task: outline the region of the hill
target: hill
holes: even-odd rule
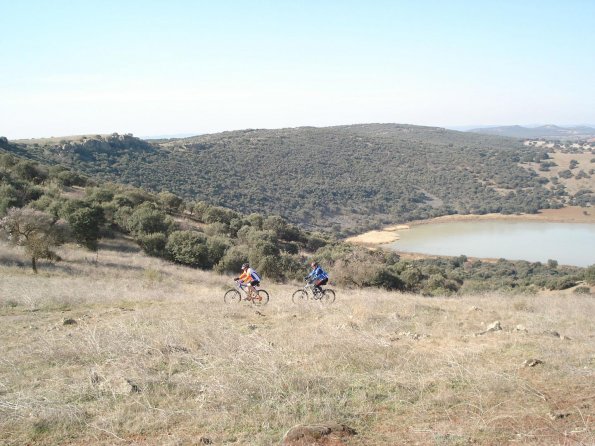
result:
[[[146,142],[128,135],[99,136],[54,143],[28,141],[10,145],[5,149],[40,161],[62,164],[100,179],[127,183],[157,191],[169,190],[189,200],[200,200],[225,206],[244,213],[259,212],[283,215],[291,221],[309,227],[351,231],[397,222],[455,213],[520,212],[535,212],[539,209],[560,205],[560,198],[543,187],[545,181],[532,170],[524,168],[522,163],[540,161],[545,156],[545,149],[528,146],[509,138],[452,131],[439,128],[389,124],[369,124],[320,128],[309,127],[273,130],[245,130],[179,139]]]
[[[574,139],[578,140],[583,139],[587,139],[595,137],[595,128],[585,126],[563,127],[552,125],[547,125],[535,127],[525,127],[517,125],[506,126],[470,129],[469,132],[518,138]]]
[[[135,246],[122,239],[102,240],[98,257],[70,245],[59,249],[63,260],[38,276],[15,265],[25,260],[20,252],[0,244],[0,337],[0,443],[7,446],[25,445],[200,444],[256,446],[278,444],[286,430],[295,424],[334,421],[353,427],[358,435],[321,443],[327,445],[472,444],[480,446],[519,442],[525,444],[594,444],[594,327],[595,300],[565,291],[528,296],[470,295],[463,298],[425,297],[403,293],[337,288],[337,303],[327,307],[312,303],[295,307],[289,299],[296,285],[265,284],[271,295],[270,304],[257,310],[248,304],[224,305],[222,297],[231,277],[189,269],[143,255]],[[502,330],[485,331],[498,320]]]

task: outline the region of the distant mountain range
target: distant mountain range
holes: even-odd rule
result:
[[[582,126],[564,127],[553,125],[546,125],[535,127],[525,127],[517,125],[506,126],[479,128],[468,130],[469,132],[518,138],[542,138],[565,139],[586,139],[595,137],[595,128],[587,126]]]

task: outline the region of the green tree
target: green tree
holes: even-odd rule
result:
[[[96,251],[98,247],[98,240],[100,236],[101,226],[104,222],[104,213],[102,208],[98,206],[89,206],[80,208],[69,214],[66,218],[70,226],[74,238],[76,242],[84,246],[89,250]]]
[[[172,223],[163,211],[158,210],[150,203],[144,203],[135,209],[127,220],[127,229],[134,235],[157,233],[168,233]]]
[[[183,203],[183,199],[168,191],[164,191],[157,194],[157,198],[160,204],[167,212],[171,214],[171,213],[178,212]]]
[[[23,247],[30,258],[33,271],[37,274],[37,259],[59,260],[59,257],[52,249],[63,244],[66,239],[67,231],[67,227],[64,222],[55,220],[53,217],[43,212],[28,208],[10,208],[6,216],[0,222],[0,229],[4,231],[8,236],[9,241],[14,245]]]
[[[166,250],[172,260],[178,263],[195,267],[206,268],[212,265],[209,260],[209,251],[206,242],[206,237],[202,234],[195,231],[174,231],[169,235],[166,246]]]

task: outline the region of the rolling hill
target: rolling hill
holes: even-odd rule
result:
[[[540,209],[559,205],[559,200],[542,185],[547,181],[520,164],[548,158],[545,149],[525,146],[510,138],[446,130],[441,128],[391,124],[363,124],[322,128],[307,127],[272,130],[252,129],[177,139],[146,141],[127,135],[94,136],[37,141],[29,140],[4,144],[3,150],[47,163],[58,163],[103,180],[122,182],[158,191],[167,190],[188,199],[218,204],[246,213],[255,212],[279,214],[306,227],[325,228],[347,231],[391,223],[455,213],[518,212],[535,212]]]

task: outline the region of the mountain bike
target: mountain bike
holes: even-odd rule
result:
[[[243,298],[243,300],[252,302],[253,305],[261,306],[267,304],[269,301],[269,293],[263,289],[258,289],[254,292],[249,289],[247,284],[237,280],[235,288],[230,289],[224,293],[224,302],[231,303],[240,302]]]
[[[313,282],[307,281],[306,285],[303,288],[296,291],[292,294],[292,301],[297,304],[303,302],[307,301],[308,299],[317,300],[323,303],[334,303],[336,295],[334,290],[330,289],[324,289],[320,290],[315,287]]]

